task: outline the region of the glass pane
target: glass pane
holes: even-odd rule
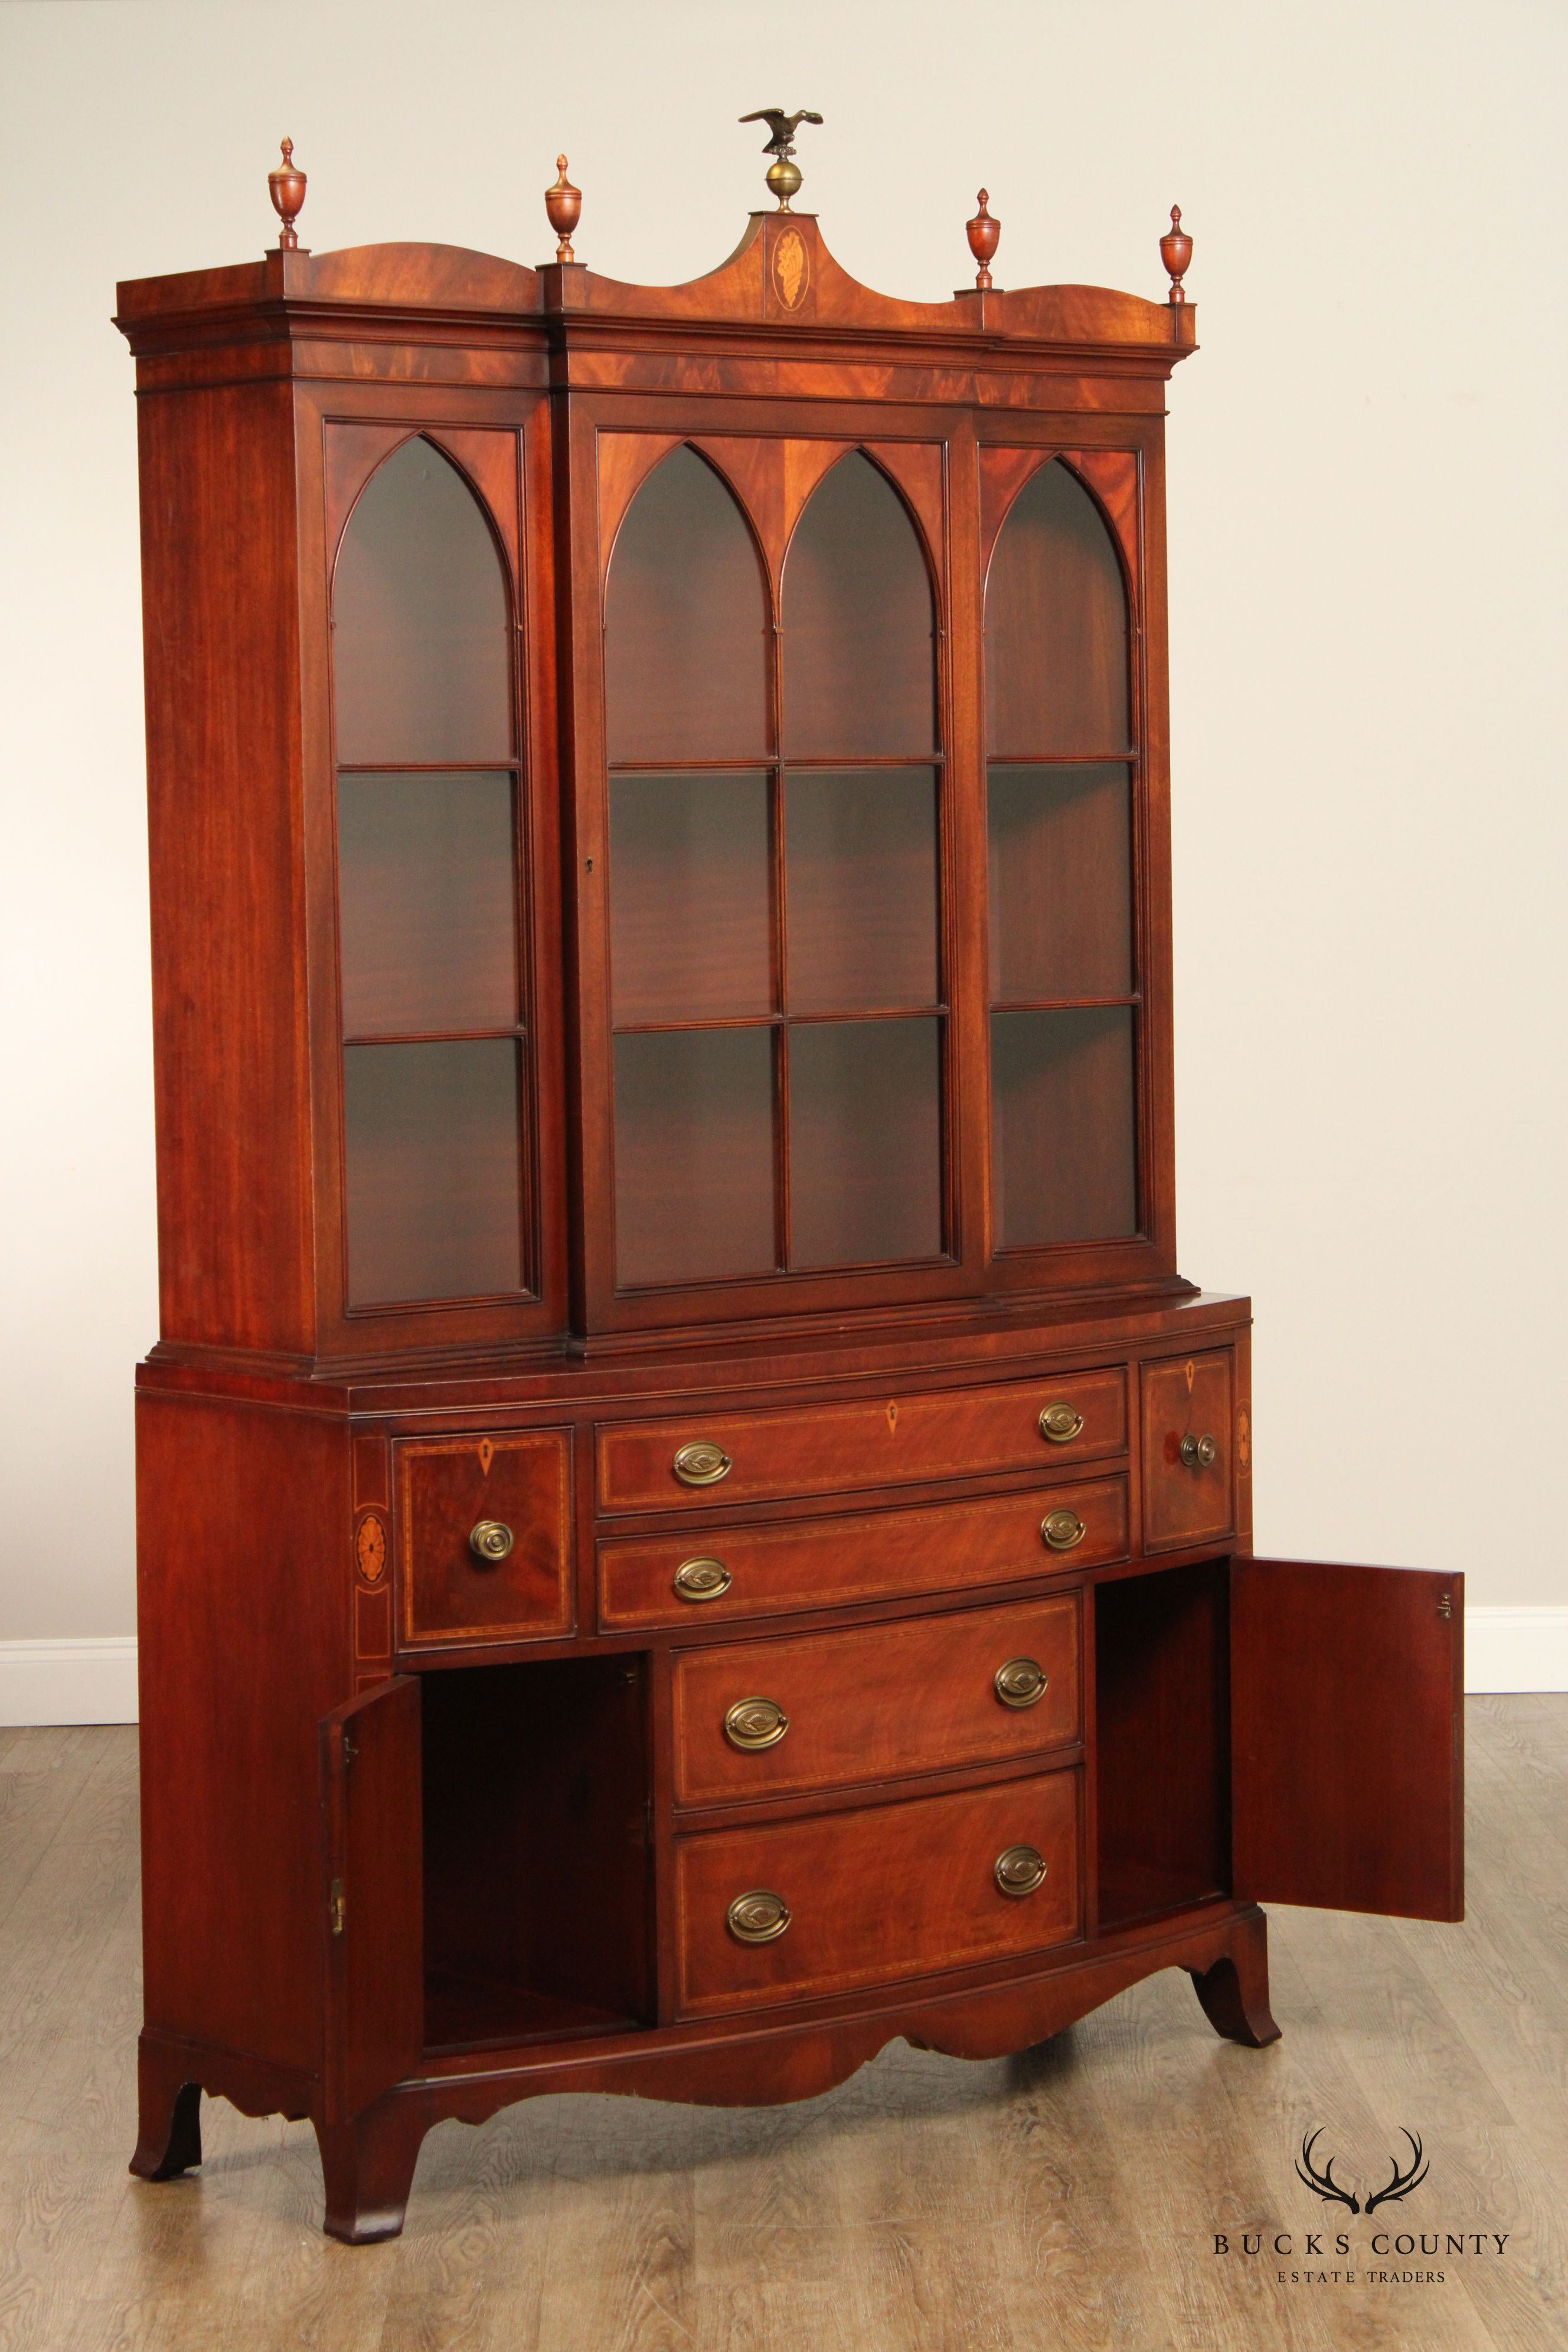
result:
[[[339,781],[339,867],[343,1026],[347,1034],[504,1026],[516,1023],[515,863],[511,775],[495,772],[444,775],[344,774]]]
[[[498,550],[477,499],[455,468],[427,440],[405,443],[374,475],[351,515],[338,559],[332,594],[337,757],[341,763],[412,763],[503,760],[511,756],[510,635],[507,600]]]
[[[934,1018],[802,1024],[789,1031],[790,1101],[791,1265],[795,1268],[933,1257],[942,1254],[940,1023]]]
[[[616,1276],[618,1286],[697,1281],[769,1272],[774,1268],[773,1031],[761,1027],[621,1035],[615,1041],[616,1105]]]
[[[938,987],[936,776],[931,769],[827,772],[793,774],[787,779],[785,806],[789,1004],[791,1013],[874,1010],[934,1004]]]
[[[862,755],[921,755],[936,748],[932,604],[928,573],[912,522],[891,484],[866,457],[856,452],[835,465],[810,499],[790,542],[783,590],[783,743],[788,756],[848,759]]]
[[[1130,771],[1121,763],[1022,768],[992,765],[989,776],[989,832],[991,995],[996,1003],[1127,994],[1132,991]]]
[[[488,1295],[521,1289],[518,1045],[510,1039],[360,1045],[344,1049],[344,1080],[350,1301],[354,1305]]]
[[[731,774],[616,776],[611,782],[611,919],[614,1019],[620,1024],[767,1014],[773,1007],[771,853],[767,776]]]
[[[1121,567],[1109,531],[1092,498],[1064,465],[1051,461],[1033,476],[1018,496],[1000,533],[988,575],[985,611],[990,747],[996,755],[1020,757],[1060,753],[1092,755],[1122,752],[1130,744],[1128,615]]]
[[[993,1014],[992,1028],[994,1218],[997,1247],[1009,1248],[1129,1236],[1137,1231],[1136,1159],[1131,1009],[1118,1007]]]
[[[686,446],[662,460],[637,494],[616,537],[605,588],[605,698],[608,759],[613,762],[699,759],[746,759],[767,755],[771,629],[759,559],[739,507],[710,467]]]

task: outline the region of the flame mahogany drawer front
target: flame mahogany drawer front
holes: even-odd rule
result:
[[[695,1804],[900,1778],[930,1770],[1028,1756],[1076,1739],[1079,1733],[1079,1597],[1076,1592],[1007,1606],[796,1638],[719,1645],[680,1654],[674,1667],[675,1786],[677,1803]]]
[[[881,1981],[1021,1956],[1070,1939],[1079,1928],[1079,1772],[1075,1769],[1012,1780],[1006,1784],[754,1828],[728,1829],[677,1841],[678,2007],[687,2017],[838,1992]]]
[[[1184,1358],[1146,1362],[1141,1366],[1144,1531],[1146,1550],[1168,1549],[1222,1538],[1233,1529],[1233,1356],[1227,1349]]]
[[[716,1412],[676,1420],[601,1428],[597,1446],[599,1501],[603,1510],[626,1511],[718,1505],[1053,1465],[1121,1454],[1127,1446],[1126,1372],[1120,1368],[984,1387],[746,1414]]]
[[[607,1539],[598,1547],[599,1617],[605,1630],[695,1625],[1036,1579],[1058,1568],[1101,1565],[1125,1558],[1128,1549],[1128,1481],[1119,1475],[964,1502],[769,1525],[703,1528],[696,1534]]]
[[[539,1637],[573,1631],[570,1507],[570,1439],[564,1432],[546,1432],[503,1437],[399,1441],[395,1447],[402,1640],[406,1643]]]

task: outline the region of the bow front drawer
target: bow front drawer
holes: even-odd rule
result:
[[[600,1429],[597,1448],[598,1501],[605,1511],[640,1511],[826,1493],[1065,1463],[1124,1453],[1127,1442],[1126,1382],[1122,1368],[970,1389],[868,1398],[847,1403],[740,1414],[723,1412]]]
[[[700,1804],[900,1778],[931,1770],[1026,1757],[1078,1738],[1079,1727],[1079,1600],[1076,1592],[1007,1606],[782,1640],[725,1643],[679,1654],[674,1667],[675,1782],[678,1803]]]
[[[679,2008],[687,2017],[835,1993],[878,1982],[1012,1958],[1067,1941],[1079,1930],[1079,1772],[1064,1770],[984,1788],[763,1827],[726,1830],[678,1840],[676,1865]]]
[[[707,1623],[1035,1580],[1059,1568],[1103,1565],[1125,1558],[1128,1549],[1128,1481],[1118,1475],[999,1496],[774,1524],[703,1528],[692,1534],[605,1539],[598,1547],[599,1619],[605,1631]]]

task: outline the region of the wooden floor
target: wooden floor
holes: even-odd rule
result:
[[[978,2066],[894,2048],[835,2093],[794,2109],[728,2113],[590,2098],[531,2102],[477,2131],[447,2123],[426,2139],[402,2241],[353,2251],[321,2237],[321,2179],[309,2127],[252,2122],[207,2102],[202,2172],[162,2187],[130,2180],[138,1990],[134,1733],[114,1728],[0,1733],[0,2347],[97,2352],[353,2347],[353,2352],[611,2352],[700,2346],[713,2352],[956,2352],[1112,2346],[1124,2352],[1406,2346],[1428,2352],[1562,2352],[1568,2324],[1568,1696],[1469,1701],[1469,1923],[1454,1929],[1282,1909],[1272,1913],[1274,2006],[1285,2040],[1261,2054],[1216,2041],[1183,1976],[1166,1972],[1024,2058]],[[1399,2281],[1280,2281],[1301,2259],[1304,2232],[1340,2221],[1363,2244],[1373,2229],[1506,2237],[1504,2251],[1373,2262]],[[1358,2221],[1318,2203],[1292,2173],[1303,2131],[1320,2125],[1339,2174],[1381,2179],[1406,2125],[1424,2137],[1431,2174],[1409,2201]],[[1297,2261],[1213,2250],[1256,2231],[1291,2231]]]

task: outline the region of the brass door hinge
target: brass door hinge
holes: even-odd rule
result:
[[[329,1916],[330,1932],[334,1937],[343,1934],[346,1904],[342,1880],[335,1876],[331,1883],[329,1904]]]

